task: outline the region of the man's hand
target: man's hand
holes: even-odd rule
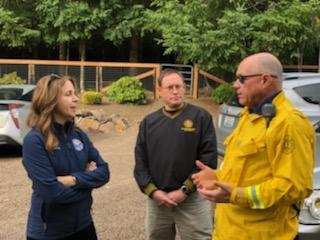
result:
[[[178,205],[177,204],[177,203],[171,199],[169,198],[167,193],[161,190],[156,190],[156,191],[152,193],[152,199],[160,205],[165,205],[165,206],[170,208]]]
[[[170,199],[177,203],[181,203],[182,202],[186,199],[187,195],[186,194],[181,191],[183,190],[176,190],[169,192],[167,195]]]
[[[216,189],[211,190],[209,189],[203,188],[199,188],[198,191],[200,194],[200,195],[206,199],[216,203],[225,203],[229,202],[231,193],[232,191],[232,186],[229,184],[216,181],[215,182]]]
[[[87,163],[86,167],[86,171],[93,171],[97,169],[97,166],[95,161],[91,161],[90,163]]]
[[[76,179],[75,177],[71,175],[66,175],[68,176],[57,176],[57,178],[58,182],[62,183],[64,186],[68,187],[75,186],[76,184]]]
[[[217,179],[215,172],[215,171],[201,162],[197,160],[196,163],[197,167],[201,170],[197,173],[192,175],[192,179],[197,188],[204,188],[208,190],[211,190],[216,188],[215,183]]]

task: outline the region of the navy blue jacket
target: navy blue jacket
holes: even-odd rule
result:
[[[109,178],[109,171],[108,164],[101,157],[87,136],[84,132],[74,127],[72,123],[68,123],[64,126],[57,124],[54,125],[54,130],[59,140],[59,146],[50,153],[45,148],[45,143],[43,135],[37,129],[32,129],[24,139],[23,146],[23,164],[32,182],[32,186],[33,190],[31,202],[31,207],[28,218],[27,229],[27,236],[36,239],[49,240],[66,237],[88,226],[92,221],[90,210],[92,203],[91,192],[93,188],[97,188],[108,182]],[[69,188],[58,182],[56,176],[72,175],[76,177],[77,181],[77,185]],[[86,171],[86,164],[91,161],[95,161],[97,165],[97,169],[93,171]]]

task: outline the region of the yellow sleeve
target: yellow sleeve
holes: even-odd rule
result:
[[[312,183],[314,160],[314,151],[315,135],[312,126],[304,119],[300,119],[300,121],[290,121],[288,125],[281,128],[281,131],[274,131],[275,138],[280,136],[280,142],[278,139],[274,145],[270,144],[271,149],[267,149],[273,177],[266,181],[259,184],[246,187],[237,187],[233,189],[230,198],[230,202],[244,207],[256,209],[264,209],[278,203],[293,204],[304,199],[312,193]]]

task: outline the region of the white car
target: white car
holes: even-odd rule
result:
[[[300,212],[299,219],[299,240],[320,240],[320,73],[284,73],[283,87],[283,91],[293,104],[296,107],[308,117],[314,125],[316,134],[316,161],[314,171],[313,192],[311,196],[305,200],[305,203]],[[222,156],[224,155],[224,147],[223,143],[225,139],[233,130],[236,126],[239,120],[239,114],[242,108],[235,102],[227,104],[223,104],[220,108],[217,130],[218,148],[218,154]]]
[[[0,85],[0,145],[6,144],[13,145],[21,145],[24,136],[28,130],[26,123],[26,119],[28,115],[30,109],[33,91],[36,85]]]

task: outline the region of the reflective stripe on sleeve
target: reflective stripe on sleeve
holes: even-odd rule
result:
[[[258,186],[251,186],[246,188],[246,194],[248,197],[251,203],[251,207],[254,209],[263,209],[265,208],[265,204],[263,202],[261,195],[261,190],[260,185],[256,185]]]

